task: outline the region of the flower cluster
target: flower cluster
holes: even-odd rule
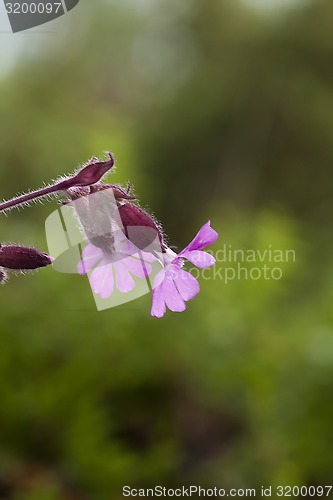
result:
[[[152,302],[151,315],[160,318],[166,313],[166,308],[177,313],[186,310],[186,302],[194,298],[200,291],[199,282],[184,268],[187,261],[199,268],[206,268],[214,265],[215,259],[204,249],[216,241],[218,234],[211,226],[209,221],[203,225],[193,240],[178,255],[168,246],[162,227],[147,211],[142,209],[133,194],[130,185],[125,189],[118,185],[108,184],[100,182],[102,178],[114,165],[113,156],[108,152],[108,159],[104,161],[94,158],[73,175],[64,177],[50,185],[0,204],[0,212],[52,195],[65,197],[61,204],[73,206],[86,244],[82,252],[81,260],[77,265],[77,272],[81,275],[88,275],[91,289],[101,300],[110,298],[114,293],[127,294],[135,289],[138,280],[146,280],[152,293]],[[6,280],[6,269],[21,270],[34,269],[49,265],[53,260],[50,256],[37,250],[16,245],[0,246],[0,283]]]

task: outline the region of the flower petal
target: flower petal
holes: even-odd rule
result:
[[[135,283],[132,277],[123,261],[118,261],[114,263],[115,272],[116,276],[116,286],[118,290],[122,293],[126,293],[134,289],[135,285]]]
[[[118,252],[126,255],[129,256],[136,254],[138,254],[140,251],[134,244],[123,235],[123,239],[121,240],[116,241],[117,245],[116,248]]]
[[[158,259],[151,253],[143,251],[140,251],[139,253],[139,257],[143,259],[144,261],[151,262],[156,262]]]
[[[153,290],[157,288],[161,285],[165,278],[166,274],[165,269],[161,269],[156,275],[154,279],[153,284],[152,286]]]
[[[160,286],[153,290],[152,295],[152,301],[151,316],[155,316],[155,317],[159,318],[163,317],[166,311],[166,306],[165,301],[163,295],[162,286]]]
[[[89,281],[92,289],[94,293],[105,296],[102,298],[105,298],[106,290],[111,290],[108,296],[112,293],[113,289],[113,283],[112,264],[107,263],[104,261],[102,261],[99,266],[96,267],[92,272],[89,277]],[[109,280],[112,285],[108,285]]]
[[[201,250],[206,247],[212,244],[216,241],[218,237],[218,233],[210,227],[210,221],[203,225],[194,238],[184,250],[179,253],[180,257],[184,252],[189,251],[196,250]]]
[[[103,256],[103,253],[101,249],[89,243],[84,249],[82,253],[82,259],[79,263],[77,267],[77,272],[81,275],[87,274],[97,263]]]
[[[104,267],[104,280],[103,284],[100,288],[99,294],[102,299],[105,299],[111,296],[113,292],[114,288],[113,266],[111,264]]]
[[[171,311],[176,312],[182,312],[186,309],[186,305],[180,294],[177,289],[175,284],[172,278],[167,274],[162,284],[162,290],[164,299],[167,306]]]
[[[132,257],[128,257],[122,260],[122,261],[126,267],[128,271],[129,271],[136,276],[140,278],[144,279],[149,275],[151,274],[152,270],[152,266],[142,260],[137,259]]]
[[[207,252],[198,250],[190,250],[192,251],[187,251],[183,253],[182,252],[182,257],[185,258],[198,268],[206,268],[210,267],[215,264],[216,260],[215,259],[212,255]]]
[[[179,269],[177,274],[174,278],[174,282],[180,295],[184,301],[192,300],[200,291],[200,287],[198,281],[189,273],[181,269]]]

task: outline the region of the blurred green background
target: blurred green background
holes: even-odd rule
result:
[[[56,273],[52,267],[24,277],[14,275],[1,290],[0,334],[0,498],[20,500],[116,500],[122,498],[122,487],[174,486],[196,484],[207,487],[250,488],[273,485],[327,485],[333,481],[333,240],[332,236],[333,124],[333,0],[285,2],[222,0],[117,0],[81,2],[70,14],[38,29],[17,35],[0,33],[3,60],[0,84],[0,118],[1,196],[5,199],[67,173],[92,156],[111,149],[118,160],[112,182],[132,181],[144,207],[148,207],[162,222],[171,243],[181,249],[208,218],[221,235],[213,250],[229,245],[243,249],[295,249],[297,262],[282,263],[282,280],[224,280],[207,273],[208,279],[201,279],[201,292],[183,314],[168,313],[161,321],[150,317],[150,296],[97,314],[90,289],[83,277]],[[44,227],[45,218],[57,208],[55,201],[2,215],[2,240],[34,245],[47,251]]]

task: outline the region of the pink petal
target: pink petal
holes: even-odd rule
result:
[[[198,281],[189,273],[183,270],[179,269],[177,276],[174,277],[174,282],[177,288],[180,295],[185,302],[192,299],[200,292],[200,287]]]
[[[144,261],[151,262],[156,262],[158,259],[151,253],[143,251],[140,251],[139,253],[140,259],[141,257]]]
[[[152,295],[152,301],[151,316],[155,316],[155,317],[159,318],[163,317],[166,311],[166,306],[163,295],[162,287],[160,286],[153,290]]]
[[[206,268],[210,267],[215,264],[216,261],[214,257],[208,253],[203,251],[197,250],[189,250],[191,251],[186,251],[182,253],[182,257],[185,258],[198,268]]]
[[[180,294],[177,289],[175,284],[172,278],[167,275],[162,284],[162,290],[164,299],[167,306],[171,311],[176,312],[182,312],[186,309],[186,305]]]
[[[144,279],[149,275],[150,275],[152,271],[152,267],[150,264],[146,263],[142,260],[137,259],[132,257],[128,257],[122,260],[122,261],[125,265],[128,271],[129,271],[136,276],[140,278]]]
[[[166,274],[165,269],[163,269],[157,273],[154,279],[153,284],[152,286],[153,290],[157,288],[161,285],[165,278]]]
[[[210,221],[209,221],[203,225],[194,238],[189,244],[179,255],[183,255],[184,252],[194,250],[201,250],[207,246],[211,245],[216,241],[218,237],[218,233],[210,227]]]
[[[113,281],[112,264],[108,264],[102,261],[102,263],[93,270],[89,277],[90,284],[93,292],[100,295],[104,298],[111,295],[113,290]]]
[[[83,249],[82,253],[82,257],[85,259],[88,259],[93,256],[98,255],[102,255],[102,250],[94,245],[90,243]]]
[[[99,294],[102,299],[105,299],[111,296],[113,292],[114,288],[114,283],[113,270],[112,265],[107,265],[109,266],[105,266],[105,276],[104,283],[100,290]]]
[[[123,262],[124,261],[118,261],[114,263],[115,272],[116,276],[116,285],[118,290],[122,293],[126,293],[134,289],[135,285],[135,283],[126,266]]]
[[[101,249],[89,243],[84,249],[82,253],[82,259],[79,263],[77,267],[77,272],[81,275],[87,274],[97,263],[103,256],[103,253]]]
[[[117,250],[129,256],[140,253],[139,252],[139,249],[129,240],[125,238],[125,239],[120,242],[118,242],[119,246],[117,246]]]

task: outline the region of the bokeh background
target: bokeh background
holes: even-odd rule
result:
[[[163,224],[171,244],[182,248],[208,218],[221,235],[213,250],[229,245],[239,249],[295,249],[297,262],[284,263],[282,280],[245,280],[201,279],[201,293],[182,314],[168,313],[161,321],[150,317],[150,296],[98,314],[85,278],[55,272],[52,267],[28,276],[13,276],[0,292],[0,498],[20,500],[116,500],[122,498],[122,487],[174,486],[196,484],[207,487],[250,488],[273,485],[327,485],[333,481],[333,241],[332,237],[333,123],[333,1],[232,0],[82,0],[72,12],[41,28],[15,35],[1,31],[0,118],[1,197],[5,199],[67,173],[92,156],[111,149],[117,157],[117,170],[111,182],[132,181],[144,207],[148,207]],[[35,245],[47,251],[44,227],[45,218],[58,207],[52,202],[1,216],[1,240]]]

